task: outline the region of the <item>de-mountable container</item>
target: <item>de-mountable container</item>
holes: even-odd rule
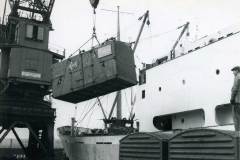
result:
[[[170,133],[155,132],[149,133],[139,132],[141,133],[137,133],[131,134],[125,137],[121,140],[120,141],[120,145],[119,160],[138,160],[142,159],[147,160],[168,160],[168,140],[174,135]]]
[[[178,134],[171,139],[169,141],[169,160],[183,159],[200,160],[239,160],[240,151],[239,148],[239,136],[237,132],[233,131],[216,130],[210,129],[190,129]]]
[[[59,63],[54,64],[52,68],[53,70],[53,81],[52,79],[53,96],[54,98],[74,103],[80,102],[86,100],[97,97],[132,86],[137,84],[136,73],[135,68],[134,57],[133,52],[129,44],[120,41],[110,40],[112,41],[107,41],[99,46],[88,51],[67,59]]]

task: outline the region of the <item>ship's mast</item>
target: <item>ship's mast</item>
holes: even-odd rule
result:
[[[120,16],[119,13],[120,15],[119,10],[120,6],[117,6],[117,40],[120,41]]]
[[[109,115],[108,119],[109,119],[113,116],[112,115],[115,105],[117,105],[116,108],[117,106],[116,117],[119,120],[123,119],[122,118],[122,98],[121,91],[118,91],[116,95],[116,97],[113,103],[112,108]],[[149,19],[149,11],[148,11],[142,16],[141,16],[139,20],[141,20],[143,17],[143,22],[138,35],[137,37],[137,41],[136,39],[135,44],[133,48],[133,53],[134,53],[138,44],[138,42],[140,38],[141,34],[143,30],[143,28],[146,22],[147,22],[148,26],[150,24]],[[120,41],[120,13],[119,8],[121,7],[117,6],[117,40]],[[116,11],[105,9],[101,9],[107,11],[116,12]],[[122,13],[131,14],[133,13],[126,12],[120,12]]]
[[[117,92],[117,119],[122,119],[122,97],[121,90]],[[120,23],[119,8],[121,7],[117,6],[117,40],[120,41]]]

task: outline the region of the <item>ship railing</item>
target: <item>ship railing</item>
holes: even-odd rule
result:
[[[213,34],[203,36],[195,41],[191,42],[189,41],[185,41],[184,45],[180,46],[177,47],[175,51],[176,58],[180,57],[184,55],[192,52],[202,48],[216,42],[238,33],[240,33],[240,23],[234,25],[232,25],[225,28]],[[167,55],[163,57],[154,61],[153,63],[149,64],[144,64],[142,69],[140,70],[144,70],[152,68],[166,62],[170,60],[170,59],[169,55]]]
[[[71,133],[71,126],[64,126],[60,127],[57,129],[59,134],[66,135],[70,135]]]
[[[189,44],[185,47],[188,48],[184,54],[189,53],[211,44],[215,42],[219,41],[235,34],[239,33],[240,31],[240,24],[236,24],[238,25],[233,25],[225,28],[213,34],[208,35],[204,36],[201,38]]]

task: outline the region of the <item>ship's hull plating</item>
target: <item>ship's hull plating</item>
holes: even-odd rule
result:
[[[70,160],[118,160],[119,158],[119,140],[122,139],[122,138],[127,135],[107,136],[75,136],[63,135],[59,135],[63,145],[65,153],[69,159]]]

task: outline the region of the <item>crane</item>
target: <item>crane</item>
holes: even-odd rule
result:
[[[52,64],[64,58],[59,55],[49,50],[48,46],[49,38],[49,32],[52,31],[52,25],[50,19],[55,0],[5,0],[3,18],[5,18],[5,14],[7,1],[9,2],[10,9],[10,13],[7,17],[7,21],[2,20],[0,27],[0,56],[1,54],[0,63],[0,120],[0,145],[10,132],[13,133],[27,158],[33,160],[40,160],[45,159],[54,160],[54,125],[56,110],[51,107],[51,102],[44,101],[44,96],[50,93],[51,81],[51,69]],[[18,131],[14,128],[24,128],[28,130],[29,134],[27,145],[23,145],[23,141],[19,136]]]
[[[184,33],[188,30],[189,26],[189,22],[187,22],[187,23],[183,25],[178,27],[177,29],[179,29],[183,27],[183,28],[178,38],[174,44],[170,52],[170,56],[171,54],[170,58],[173,59],[175,58],[175,50],[177,45],[181,39]],[[187,37],[189,35],[188,31],[187,33]]]
[[[47,1],[43,0],[9,0],[9,4],[10,4],[11,11],[10,15],[13,16],[22,16],[18,14],[21,13],[18,11],[22,11],[30,13],[28,16],[28,18],[34,18],[35,13],[36,14],[39,14],[41,17],[43,22],[49,23],[50,22],[50,18],[55,1],[56,0],[51,0]]]

